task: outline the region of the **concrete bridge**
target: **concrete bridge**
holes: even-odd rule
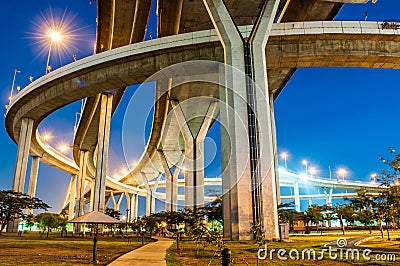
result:
[[[6,115],[6,127],[10,136],[18,145],[18,150],[13,189],[23,192],[28,156],[33,156],[29,192],[34,194],[39,160],[71,174],[70,199],[69,216],[80,216],[85,210],[85,195],[90,190],[90,209],[103,211],[105,207],[106,195],[111,196],[116,192],[125,193],[131,215],[133,215],[138,195],[146,195],[147,213],[151,210],[154,189],[148,181],[160,179],[162,172],[166,177],[166,209],[175,210],[177,205],[177,178],[181,164],[185,175],[185,205],[193,209],[204,204],[204,179],[202,151],[204,138],[210,126],[218,116],[226,128],[223,140],[222,166],[225,170],[222,177],[224,211],[224,234],[235,239],[246,239],[250,237],[250,221],[262,221],[267,236],[272,239],[278,236],[276,204],[279,200],[276,147],[273,111],[273,101],[298,67],[348,67],[399,68],[399,30],[382,29],[381,23],[357,22],[307,21],[312,20],[331,20],[345,1],[254,1],[250,2],[210,0],[198,1],[159,1],[159,38],[143,42],[150,6],[147,1],[124,0],[112,5],[107,1],[98,1],[98,28],[96,54],[65,66],[42,77],[27,86],[12,101]],[[156,81],[156,94],[152,132],[144,153],[136,166],[119,180],[106,176],[107,169],[110,120],[127,86],[138,84],[146,81]],[[39,125],[49,114],[66,105],[83,98],[87,98],[75,136],[73,147],[74,160],[69,159],[48,145],[37,131]],[[201,81],[189,85],[181,75],[168,68],[181,63],[186,68],[185,77]],[[212,61],[200,68],[193,60]],[[198,103],[188,105],[194,98]],[[241,74],[239,80],[233,71]]]

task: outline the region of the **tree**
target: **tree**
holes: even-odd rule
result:
[[[380,159],[389,169],[382,170],[380,175],[376,179],[380,182],[380,189],[377,196],[375,198],[376,204],[376,208],[375,212],[377,218],[380,223],[381,232],[383,237],[382,222],[385,222],[386,226],[388,240],[390,240],[389,226],[392,222],[394,220],[400,216],[400,182],[399,178],[400,170],[400,154],[395,154],[395,150],[391,147],[389,147],[389,151],[392,156],[391,160],[380,157]]]
[[[341,203],[337,203],[334,208],[336,214],[338,219],[339,219],[342,229],[342,232],[344,236],[345,234],[345,229],[344,220],[346,220],[348,224],[350,224],[354,223],[354,219],[355,219],[354,215],[355,213],[353,208],[350,204],[346,203],[346,204]]]
[[[25,222],[26,226],[30,229],[31,232],[33,226],[34,226],[36,222],[35,221],[34,216],[33,214],[29,214],[25,216]]]
[[[222,198],[219,196],[217,196],[213,201],[206,204],[204,208],[204,211],[208,219],[208,221],[214,220],[218,221],[222,223],[223,219],[222,212]]]
[[[41,209],[46,210],[51,207],[45,203],[41,200],[37,198],[28,196],[29,195],[11,190],[0,190],[0,219],[1,223],[0,234],[4,229],[9,222],[18,218],[25,218],[24,209]]]
[[[251,224],[251,231],[253,235],[254,241],[254,243],[258,245],[258,250],[259,250],[264,246],[266,241],[262,226],[260,222],[256,222]],[[259,260],[258,255],[257,253],[256,265],[259,265]]]
[[[65,223],[66,225],[66,220],[58,214],[54,213],[49,213],[45,212],[47,213],[41,213],[35,216],[35,220],[39,223],[39,227],[43,229],[44,230],[42,231],[47,230],[47,237],[49,236],[49,232],[50,232],[54,229],[65,226],[62,224]]]
[[[353,208],[355,212],[355,219],[363,224],[368,227],[370,234],[372,233],[371,228],[372,225],[376,219],[375,220],[374,210],[375,202],[373,196],[364,188],[357,191],[357,198],[351,199],[350,198],[351,205]]]
[[[112,209],[107,207],[104,213],[105,214],[109,216],[119,220],[121,215],[120,211]],[[106,226],[110,228],[112,232],[112,236],[114,237],[115,236],[115,232],[114,229],[115,225],[113,223],[112,225],[108,225]]]
[[[307,226],[309,225],[309,223],[317,225],[316,226],[318,232],[318,230],[319,222],[323,221],[322,210],[321,206],[315,204],[310,206],[309,206],[307,210],[305,212],[305,218]]]
[[[294,216],[297,212],[294,208],[294,202],[291,202],[287,203],[282,203],[278,205],[278,213],[279,223],[288,223],[290,228],[293,228]]]

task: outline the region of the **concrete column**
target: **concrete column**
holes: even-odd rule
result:
[[[146,216],[150,215],[152,212],[152,202],[153,192],[149,185],[149,181],[145,173],[141,172],[141,176],[145,187],[147,192],[146,197],[145,195],[146,203]]]
[[[133,194],[132,197],[132,201],[131,199],[132,205],[133,214],[132,217],[136,220],[138,217],[138,194]]]
[[[132,220],[132,208],[131,197],[129,193],[125,192],[126,204],[126,216],[127,222],[131,222]]]
[[[113,94],[103,94],[101,97],[101,105],[99,126],[98,143],[98,151],[96,167],[94,194],[93,210],[95,211],[104,212],[105,208],[105,183],[107,170],[110,128],[112,110],[112,106]]]
[[[94,191],[95,183],[95,179],[91,179],[91,184],[90,199],[90,210],[92,211],[94,208]]]
[[[32,156],[31,167],[29,182],[28,191],[28,195],[32,197],[35,197],[36,193],[36,189],[37,181],[39,166],[40,157],[38,156]]]
[[[206,8],[224,49],[224,60],[226,65],[232,67],[225,67],[224,79],[225,77],[225,90],[221,91],[221,124],[225,126],[226,134],[222,135],[221,137],[225,143],[221,143],[222,147],[222,164],[224,168],[222,175],[224,198],[223,196],[224,208],[229,207],[229,215],[224,211],[224,235],[228,236],[232,239],[251,239],[250,229],[252,210],[252,199],[249,184],[251,184],[251,171],[249,161],[249,147],[248,142],[244,136],[247,136],[247,117],[246,88],[246,84],[244,76],[245,71],[244,52],[244,48],[242,39],[231,17],[222,0],[203,0]],[[238,72],[233,72],[235,68]]]
[[[275,179],[276,189],[276,193],[277,205],[281,204],[280,191],[279,170],[278,171],[279,166],[278,159],[277,136],[276,138],[276,126],[274,112],[274,98],[272,93],[270,93],[269,96],[270,115],[271,123],[271,132],[273,145],[274,169]]]
[[[28,191],[28,195],[32,197],[35,197],[36,193],[37,180],[38,174],[40,157],[38,156],[31,156],[31,167],[29,181]],[[27,214],[33,214],[33,210],[31,209],[27,209]]]
[[[181,156],[181,157],[175,168],[173,174],[170,168],[166,159],[163,151],[159,150],[158,152],[160,160],[161,160],[166,179],[166,192],[165,211],[176,211],[178,202],[177,200],[178,192],[178,188],[177,181],[184,158],[184,156]]]
[[[328,206],[332,206],[332,200],[333,188],[329,188],[329,192],[327,194],[326,191],[324,191],[326,199],[326,205]]]
[[[146,202],[145,215],[148,216],[150,215],[152,210],[151,211],[152,196],[152,192],[150,191],[151,192],[147,194],[145,198]]]
[[[113,203],[113,207],[114,211],[120,211],[120,205],[122,201],[124,194],[121,194],[117,202],[117,200],[116,200],[114,195],[112,191],[111,192],[111,198]]]
[[[272,26],[274,18],[278,8],[279,0],[265,1],[258,19],[253,28],[250,39],[250,46],[252,54],[253,79],[256,86],[254,89],[255,109],[258,131],[259,153],[258,172],[259,170],[261,185],[261,198],[262,202],[261,211],[261,220],[263,223],[265,233],[265,237],[270,239],[279,237],[279,231],[277,205],[278,204],[277,193],[279,189],[279,183],[277,183],[275,165],[277,158],[274,150],[276,137],[275,127],[271,113],[273,114],[271,103],[273,104],[273,100],[270,101],[269,96],[266,59],[265,50]]]
[[[295,210],[298,212],[300,212],[300,200],[299,185],[297,180],[294,184],[294,189],[295,205]]]
[[[30,145],[33,128],[33,120],[28,118],[23,118],[21,124],[20,132],[18,142],[17,158],[16,163],[14,174],[13,186],[13,190],[19,192],[24,193],[24,188],[26,176],[26,173],[28,162]]]
[[[230,163],[233,167],[229,167],[230,177],[230,221],[231,239],[246,239],[250,238],[250,221],[262,223],[267,238],[279,238],[277,211],[277,194],[274,162],[273,139],[271,117],[267,81],[265,57],[265,48],[278,6],[279,1],[265,1],[259,16],[248,40],[244,40],[238,31],[223,1],[219,0],[203,0],[224,49],[225,57],[225,63],[232,66],[245,73],[247,77],[253,78],[260,89],[256,89],[252,81],[233,73],[229,66],[225,72],[225,83],[228,89],[235,89],[232,97],[226,92],[224,101],[226,106],[223,111],[228,113],[221,116],[221,123],[227,124],[228,134],[232,140]],[[245,167],[244,171],[233,166],[249,161],[250,167]],[[247,151],[243,140],[241,138],[246,135],[248,136]],[[250,197],[248,191],[248,184],[252,184]],[[248,132],[239,126],[244,124],[248,128]],[[230,108],[234,109],[237,113],[229,112]],[[223,184],[223,190],[228,189]],[[224,202],[226,202],[228,195],[226,195]],[[262,92],[257,95],[258,90]]]
[[[80,165],[79,174],[77,180],[77,193],[76,200],[75,217],[77,217],[81,216],[84,212],[85,198],[84,200],[85,192],[85,182],[87,175],[88,152],[88,151],[84,150],[85,151],[80,151]]]
[[[185,142],[184,174],[185,182],[185,207],[191,209],[195,210],[196,208],[204,206],[204,139],[207,133],[213,118],[213,116],[217,107],[217,102],[211,102],[208,109],[199,131],[196,136],[192,133],[188,125],[188,121],[185,120],[185,116],[178,102],[173,100],[171,102],[175,116],[177,120]]]
[[[70,187],[69,204],[69,208],[68,215],[69,220],[73,219],[74,217],[74,213],[76,193],[77,177],[76,175],[72,175],[71,178],[70,183]]]

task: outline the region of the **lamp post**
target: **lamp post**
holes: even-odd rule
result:
[[[9,100],[9,104],[11,104],[11,101],[13,97],[13,92],[15,84],[16,76],[16,74],[22,72],[16,69],[14,69],[14,73],[13,78],[11,90]]]
[[[302,164],[305,165],[306,174],[308,174],[308,161],[306,160],[302,160]]]
[[[47,35],[50,41],[49,49],[48,54],[45,73],[46,74],[49,72],[50,68],[49,64],[50,60],[51,51],[54,43],[55,43],[59,42],[62,38],[61,33],[53,29],[49,29],[47,33]]]
[[[287,171],[287,160],[288,154],[286,152],[282,152],[280,156],[284,159],[285,168]]]

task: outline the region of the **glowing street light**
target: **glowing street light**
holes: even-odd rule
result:
[[[317,175],[315,174],[319,171],[314,167],[310,167],[309,169],[309,173],[312,175]]]
[[[62,36],[60,32],[53,29],[49,29],[47,32],[47,36],[50,41],[49,49],[48,54],[46,66],[46,69],[45,73],[46,75],[49,71],[51,67],[49,65],[51,52],[53,44],[53,43],[57,43],[61,41],[62,40]]]
[[[52,139],[54,137],[49,133],[44,133],[43,135],[43,139],[46,141],[48,141]]]
[[[281,158],[285,159],[284,160],[285,168],[287,171],[287,161],[288,153],[287,152],[283,152],[280,154]]]
[[[308,174],[308,161],[306,160],[302,160],[302,164],[305,165],[305,169],[306,169],[305,173]]]
[[[126,175],[128,172],[129,171],[125,168],[124,167],[121,171],[121,172],[122,175]]]
[[[63,153],[67,152],[69,148],[68,145],[64,144],[60,144],[59,146],[59,150]]]
[[[343,182],[345,178],[345,176],[347,172],[344,168],[339,168],[337,172],[340,177],[341,175]]]

